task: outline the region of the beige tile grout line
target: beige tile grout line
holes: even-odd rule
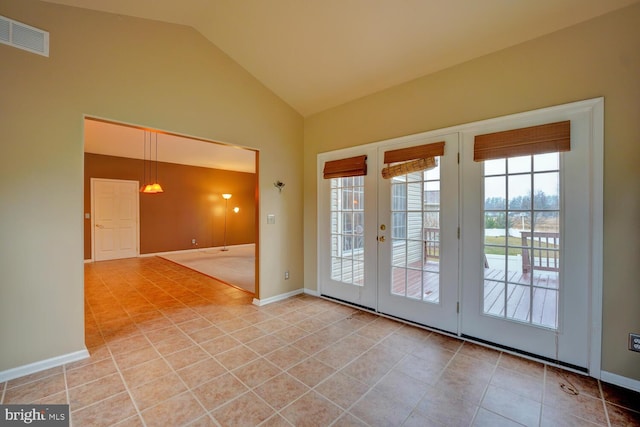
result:
[[[325,379],[315,386],[313,387],[309,387],[305,384],[301,382],[303,384],[309,388],[309,390],[279,410],[275,408],[270,404],[263,399],[252,390],[269,381],[271,379],[268,379],[257,385],[252,387],[242,381],[237,375],[227,368],[225,367],[227,373],[231,375],[248,389],[247,391],[225,403],[218,406],[207,412],[214,420],[215,418],[212,413],[216,410],[224,406],[229,404],[245,395],[249,393],[253,393],[256,397],[274,411],[274,414],[262,422],[261,424],[265,423],[270,419],[277,415],[284,419],[287,423],[291,425],[290,421],[285,417],[281,413],[281,411],[292,405],[308,393],[315,390],[316,387],[324,382],[337,373],[338,371]],[[311,354],[302,351],[308,356],[303,359],[294,365],[290,367],[286,370],[278,367],[282,372],[284,374],[291,376],[287,371],[289,369],[300,364],[309,359],[313,357],[313,355],[321,351],[320,349],[318,352]],[[271,363],[264,357],[278,350],[277,349],[263,355],[259,353],[259,357],[247,363],[234,368],[234,370],[242,367],[254,362],[259,359],[263,359],[269,363]],[[341,320],[343,320],[339,319],[328,324],[319,330],[321,330]],[[273,332],[270,332],[263,336],[264,337],[268,337],[281,329],[279,329]],[[341,409],[343,407],[328,399],[327,400]],[[203,348],[201,349],[208,354],[215,360],[215,356],[212,355]],[[272,316],[273,319],[277,319],[286,314],[287,313],[276,316]],[[252,351],[254,351],[244,343],[239,344],[243,346]],[[308,333],[304,337],[298,338],[301,339],[312,334],[306,330],[304,331]],[[231,334],[225,331],[222,331],[227,335],[232,338]],[[355,331],[340,339],[341,340],[345,338],[350,335],[355,333]],[[296,326],[288,323],[286,327]],[[236,332],[246,328],[241,328],[232,332]],[[292,376],[293,379],[299,382],[300,380]],[[252,342],[262,337],[261,337],[248,341]],[[219,354],[223,354],[232,350],[228,350]],[[252,326],[260,328],[255,325],[251,325],[247,327],[251,327]],[[314,317],[322,313],[319,313],[311,317]],[[286,345],[291,345],[294,343],[289,343]],[[297,309],[292,311],[297,311],[301,309]],[[345,409],[344,413],[348,412]],[[327,399],[325,398],[323,394],[323,398]]]
[[[499,350],[499,355],[488,381],[484,389],[473,417],[471,421],[471,426],[474,423],[482,406],[485,396],[497,369],[501,358],[502,358],[503,352]],[[488,411],[494,413],[502,418],[504,418],[517,423],[516,421],[509,418],[501,414],[498,414],[485,408],[482,408]],[[463,341],[463,344],[459,348],[457,353],[463,348],[467,341]]]
[[[108,342],[104,335],[102,330],[99,326],[99,324],[96,320],[96,324],[98,324],[98,329],[106,347],[109,353],[112,364],[113,363],[120,378],[130,399],[143,426],[146,427],[146,424],[126,382],[111,350],[107,343]],[[116,395],[112,395],[90,405],[86,406],[80,409],[91,407],[110,398]],[[104,282],[101,277],[101,281],[105,286],[111,295],[111,296],[115,298],[115,296],[111,290]],[[92,306],[89,302],[88,304],[95,322],[95,317]],[[134,418],[134,416],[132,416],[119,421],[117,423]],[[69,402],[71,404],[69,396],[68,397]],[[132,317],[127,313],[128,317]],[[144,338],[148,341],[147,337]],[[130,320],[133,322],[133,319]]]
[[[183,384],[185,385],[187,391],[189,391],[203,408],[206,414],[208,414],[211,418],[215,420],[215,417],[213,417],[212,412],[217,409],[232,402],[237,399],[245,395],[250,392],[257,397],[269,407],[274,411],[274,415],[268,418],[265,422],[269,419],[276,415],[279,415],[289,423],[287,419],[281,415],[279,410],[277,410],[273,407],[267,402],[253,392],[254,387],[250,387],[246,384],[239,378],[230,370],[226,367],[224,367],[226,372],[231,375],[247,388],[248,390],[244,393],[228,402],[224,404],[212,409],[211,411],[207,411],[207,410],[197,397],[193,394],[193,390],[185,383],[179,375],[178,376]],[[215,356],[211,354],[203,348],[201,347],[200,343],[195,342],[188,334],[185,334],[192,342],[212,358],[216,360]],[[159,352],[154,344],[150,341],[146,335],[145,331],[141,331],[145,338],[151,345],[165,362],[166,362],[164,355]],[[259,354],[258,358],[251,361],[246,364],[236,367],[235,369],[241,368],[242,366],[246,366],[247,364],[255,362],[255,360],[261,359],[266,360],[265,357],[267,355]],[[316,387],[323,383],[337,373],[337,371],[318,384],[310,389],[310,391],[315,390]],[[165,317],[175,326],[179,328],[179,323],[177,323],[172,319],[162,313],[164,317]],[[313,354],[308,354],[306,358],[297,363],[299,364],[313,357]],[[307,394],[307,392],[297,399],[291,402],[286,406],[283,409],[293,404],[303,396]],[[342,319],[338,319],[326,325],[321,329],[323,329],[337,322]],[[229,333],[231,332],[223,331],[225,336],[236,339]],[[240,342],[240,345],[252,351],[254,351],[243,342]],[[348,412],[348,408],[347,410],[343,410],[343,414],[340,415],[336,420],[340,419],[344,414]],[[354,331],[342,338],[341,340],[351,335],[356,333],[358,331]],[[171,368],[174,373],[178,373],[171,365],[167,363]],[[266,337],[274,334],[271,332],[262,337]],[[246,328],[240,328],[242,329],[232,331],[233,333]],[[373,346],[380,344],[381,340],[380,340]],[[373,385],[368,389],[371,390],[376,385]],[[331,402],[340,408],[342,407],[336,404],[335,402]],[[145,298],[147,301],[155,306],[152,302]],[[386,376],[385,374],[378,382],[382,380]],[[273,316],[273,318],[278,318],[282,316]],[[142,419],[142,415],[138,409],[138,411],[140,416]],[[206,319],[209,323],[213,324],[214,323]],[[203,317],[199,313],[195,313],[201,317]],[[286,370],[282,370],[283,372],[288,374]],[[128,392],[129,390],[125,381],[125,387],[126,385]],[[251,325],[247,327],[255,326],[256,325]],[[400,362],[397,362],[395,366]],[[118,369],[119,373],[120,371],[119,367]],[[136,410],[138,408],[136,404]],[[197,361],[193,364],[198,363]],[[264,382],[269,381],[268,379]],[[255,341],[252,340],[248,342]],[[256,387],[260,385],[259,383]],[[133,398],[130,393],[131,398]],[[292,343],[287,344],[291,345]],[[313,353],[315,354],[319,352]],[[217,423],[217,419],[215,422]],[[306,334],[309,335],[310,333]],[[267,353],[270,354],[271,352]],[[295,379],[298,381],[300,380]],[[293,310],[296,311],[298,310]],[[314,317],[316,316],[311,316]],[[258,339],[260,338],[255,338]],[[231,350],[226,350],[229,351]],[[124,383],[124,378],[123,381]],[[330,401],[332,400],[327,400]],[[134,403],[135,405],[135,400]]]
[[[107,344],[108,340],[106,340],[102,331],[99,327],[100,336],[101,336],[106,346],[110,356],[112,363],[114,364],[127,393],[133,404],[137,414],[144,427],[146,423],[138,406],[131,392],[131,390],[125,379],[119,366],[111,350]],[[127,315],[131,321],[136,327],[156,352],[165,362],[170,367],[173,372],[177,374],[175,370],[166,360],[164,356],[159,352],[155,346],[149,339],[145,333],[145,331],[138,329],[137,325],[129,313],[127,311]],[[109,396],[97,402],[96,402],[79,409],[84,409],[104,401],[114,396]],[[178,324],[174,322],[171,318],[168,317],[158,309],[162,316],[168,319],[171,323],[179,328]],[[210,413],[204,407],[195,395],[194,396],[198,402],[202,407],[204,411],[204,416],[197,419],[202,418]],[[117,300],[118,300],[113,293],[110,288],[110,287],[105,284],[101,277],[100,279],[111,295]],[[192,392],[191,388],[185,383],[179,375],[178,376],[186,388],[188,392]],[[67,388],[67,399],[70,404],[69,392],[68,385]],[[120,422],[135,418],[132,415],[131,417],[118,421]],[[143,295],[146,301],[150,303],[155,306],[157,305],[150,301]],[[129,281],[125,279],[128,285],[133,286]],[[90,303],[89,307],[92,312],[93,317],[93,310]],[[150,409],[158,405],[156,404],[146,409]],[[200,348],[212,357],[206,350]],[[66,385],[66,375],[65,377],[65,387]],[[193,341],[190,336],[186,335]],[[193,342],[199,346],[200,344]],[[179,394],[175,396],[177,396],[184,393]],[[95,380],[94,381],[98,380],[99,378]],[[163,402],[157,403],[159,404]],[[143,276],[138,275],[141,277]],[[189,306],[184,306],[187,307]],[[95,315],[94,318],[95,320]],[[197,420],[192,420],[195,421]]]
[[[158,351],[154,343],[149,340],[145,332],[141,331],[147,340],[158,354],[159,354],[161,359],[169,366],[172,372],[177,376],[179,380],[185,387],[185,391],[147,408],[144,410],[146,411],[150,410],[168,400],[184,394],[189,393],[196,400],[203,410],[203,416],[189,422],[190,424],[202,418],[207,417],[213,420],[218,425],[220,423],[211,416],[210,412],[200,400],[189,385],[185,382],[174,367],[166,360],[165,355]],[[211,358],[215,361],[215,357],[208,352],[203,348],[190,336],[180,329],[179,323],[175,323],[172,319],[163,314],[163,316],[166,318],[194,343],[198,347],[203,351]],[[202,360],[180,368],[183,369],[202,362]],[[222,374],[210,379],[213,380],[225,374]],[[225,369],[226,371],[230,373],[228,369],[221,364]],[[205,383],[197,384],[197,387]],[[141,412],[139,417],[143,418]],[[228,335],[224,330],[224,335]],[[131,398],[135,401],[132,395]]]
[[[270,405],[257,395],[251,390],[256,387],[250,387],[237,377],[232,371],[225,367],[224,367],[227,373],[231,375],[248,388],[248,391],[233,399],[226,403],[215,408],[210,411],[207,411],[203,404],[194,395],[196,399],[204,409],[206,413],[210,415],[214,419],[215,419],[211,413],[212,412],[217,409],[232,402],[237,399],[247,394],[247,393],[252,392],[256,396],[276,413],[270,417],[266,420],[264,422],[271,418],[277,414],[281,416],[280,412],[286,408],[293,404],[297,401],[303,396],[307,394],[308,392],[304,394],[297,399],[291,402],[280,410],[277,410]],[[314,391],[317,387],[325,382],[337,374],[341,370],[337,370],[335,372],[313,387],[311,387],[309,391]],[[344,414],[349,413],[349,410],[361,400],[364,396],[364,395],[355,402],[348,408],[344,409],[342,414],[334,421],[334,423],[338,421]],[[273,350],[273,351],[266,354],[259,354],[259,357],[243,365],[237,367],[233,369],[241,368],[241,367],[254,362],[259,359],[264,359],[266,361],[265,356],[277,350]],[[185,333],[190,340],[202,350],[212,358],[215,360],[215,356],[211,355],[210,353],[200,346],[200,343],[195,342],[189,335]],[[388,372],[380,378],[374,385],[370,386],[366,394],[371,390],[386,377],[389,373]],[[164,355],[160,354],[155,346],[146,336],[145,332],[141,331],[145,336],[145,337],[150,343],[163,360],[166,362]],[[174,320],[167,316],[158,309],[163,315],[165,317],[175,326],[179,328],[180,323],[176,323]],[[309,359],[322,350],[322,349],[312,354],[307,354],[307,357],[298,363],[299,364]],[[242,329],[235,330],[230,332],[224,331],[224,335],[235,339],[231,334],[231,332],[237,332],[241,330],[247,328],[240,328]],[[499,361],[502,356],[502,352],[500,352],[500,355],[493,369],[492,376],[497,368]],[[320,329],[323,329],[329,326],[338,322],[344,319],[338,319],[330,323],[329,323]],[[341,341],[349,336],[356,334],[358,330],[356,330],[341,338],[339,341]],[[450,363],[453,359],[453,356],[447,363],[440,373],[439,378]],[[240,342],[240,345],[252,351],[254,350],[247,346],[245,342]],[[398,361],[394,366],[390,368],[389,372],[403,360],[406,356],[406,355]],[[180,378],[183,383],[186,387],[187,391],[194,391]],[[489,383],[488,383],[483,392],[481,400],[482,402],[482,399],[486,393]],[[377,341],[372,348],[378,345],[380,345],[384,338]],[[465,343],[463,342],[458,349],[454,354],[454,356],[458,353]],[[337,407],[341,408],[343,407],[328,399],[327,400],[329,401],[337,406]],[[473,420],[476,417],[479,409],[476,409],[476,413],[474,415]],[[271,332],[266,335],[262,336],[266,337],[275,333]],[[273,316],[273,318],[278,318],[283,315],[279,315],[277,316]],[[207,321],[213,325],[214,323],[205,318]],[[155,305],[145,297],[147,301],[155,306]],[[177,373],[177,371],[171,367],[173,372]],[[288,374],[286,370],[282,370],[283,372]],[[391,335],[390,332],[385,338]],[[292,345],[294,343],[288,343],[288,345]],[[256,339],[248,341],[249,343]],[[199,313],[195,313],[202,317]],[[266,382],[270,380],[267,380],[260,384]],[[257,388],[261,384],[256,385]],[[282,418],[289,422],[286,418]],[[170,280],[175,281],[175,278]],[[353,414],[350,415],[356,418]],[[262,338],[262,337],[258,337],[257,339]],[[252,324],[252,325],[248,326],[256,326]],[[398,328],[395,332],[401,328]],[[318,314],[311,317],[317,316]],[[296,326],[294,325],[288,325],[291,326]],[[298,311],[298,309],[293,311]],[[479,404],[478,408],[481,406]],[[308,335],[312,333],[308,333]],[[370,351],[370,349],[366,351]],[[195,362],[195,364],[199,362]],[[290,369],[291,367],[287,368]],[[541,406],[542,409],[542,403]]]
[[[271,379],[268,379],[257,385],[252,387],[245,383],[235,374],[232,371],[225,367],[227,373],[231,375],[248,389],[247,391],[225,403],[218,406],[208,411],[208,414],[218,423],[217,419],[213,416],[213,412],[218,409],[231,403],[245,395],[251,393],[275,412],[272,415],[258,425],[266,423],[270,419],[276,416],[280,416],[284,420],[290,425],[292,425],[288,419],[281,414],[282,410],[296,402],[314,388],[309,387],[309,390],[287,405],[279,410],[275,408],[252,390],[269,381]],[[259,355],[258,358],[237,367],[233,369],[235,370],[254,362],[259,359],[263,359],[269,363],[271,363],[264,357],[278,350],[277,349],[263,355]],[[289,369],[300,364],[314,356],[304,352],[308,356],[296,364],[288,368]],[[267,337],[279,331],[279,329],[262,336]],[[287,371],[278,367],[282,372],[284,374],[291,376]],[[252,351],[254,351],[244,343],[239,343],[243,346]],[[283,315],[272,316],[272,319],[277,319]],[[225,334],[235,339],[230,333],[224,331]],[[261,337],[248,341],[252,342],[263,337]],[[294,326],[287,322],[287,327]],[[307,333],[308,334],[300,338],[301,339],[311,334],[312,333]],[[226,351],[219,354],[222,354],[231,351],[230,349]],[[250,325],[247,328],[253,326],[259,328],[257,325]],[[295,380],[300,382],[301,381],[292,376]],[[232,332],[236,332],[246,328],[241,328],[241,329]],[[208,354],[210,354],[204,348],[203,350]],[[215,361],[215,356],[211,355],[211,356]],[[294,343],[289,343],[286,345],[291,345]],[[309,332],[306,329],[305,332]],[[302,384],[307,385],[301,382]]]
[[[303,397],[312,391],[319,394],[325,399],[334,405],[342,410],[342,414],[332,421],[331,425],[335,424],[339,420],[346,414],[349,413],[349,409],[353,406],[353,404],[348,408],[343,408],[342,406],[328,398],[321,393],[320,393],[315,389],[336,375],[340,372],[342,368],[337,370],[314,386],[310,387],[288,373],[287,370],[299,365],[304,362],[312,358],[317,354],[327,348],[325,347],[322,348],[314,353],[310,354],[303,351],[307,356],[307,357],[283,371],[283,373],[289,375],[297,381],[300,382],[309,388],[309,390],[297,398],[290,402],[285,406],[279,410],[276,410],[276,414],[278,415],[288,423],[292,425],[290,421],[286,417],[281,414],[282,411],[289,407],[293,405]],[[346,335],[339,340],[331,344],[336,344],[341,341],[352,335],[356,334],[357,330],[356,330]],[[326,325],[322,328],[319,331],[328,327],[344,319],[338,319]],[[350,415],[367,425],[369,424],[352,414]],[[309,333],[303,337],[298,339],[302,339],[312,334],[313,333]],[[310,317],[316,317],[323,312],[318,313]],[[379,341],[370,348],[374,347],[379,343],[380,339]],[[360,355],[360,356],[365,353],[371,350],[371,348]],[[367,392],[373,388],[372,385]],[[352,360],[345,367],[354,361]],[[284,313],[277,318],[285,315]],[[288,345],[293,345],[293,343],[289,343]],[[309,332],[306,329],[305,332]],[[273,333],[268,334],[272,335]],[[299,340],[293,341],[295,342]],[[267,354],[271,354],[271,352]]]
[[[611,427],[611,423],[609,415],[605,397],[600,380],[598,379],[597,378],[598,387],[600,394],[603,406],[605,417],[607,424],[608,427]]]
[[[154,343],[149,340],[144,331],[141,331],[147,340],[165,362],[171,368],[172,372],[176,374],[185,387],[186,391],[177,395],[185,394],[188,392],[192,395],[202,408],[204,412],[203,416],[191,421],[194,422],[202,418],[207,417],[211,419],[219,426],[219,423],[212,414],[213,410],[217,409],[227,404],[232,402],[250,392],[252,392],[252,388],[247,385],[230,370],[225,366],[221,364],[225,370],[227,374],[231,375],[248,389],[246,392],[224,404],[220,405],[215,408],[211,410],[207,410],[207,409],[194,392],[193,394],[193,389],[182,379],[175,368],[168,363],[164,355],[158,351]],[[158,309],[158,311],[183,333],[184,333],[191,342],[200,349],[212,359],[216,361],[215,355],[213,355],[200,345],[203,344],[197,342],[187,333],[182,330],[179,325],[184,322],[177,323],[171,318],[167,316]],[[215,326],[214,322],[212,322],[204,317],[198,312],[194,311],[199,317],[208,321],[211,325],[206,327]],[[277,413],[279,412],[257,395],[254,393],[252,393]],[[220,329],[224,334],[220,336],[227,336],[235,340],[235,338],[228,332]],[[252,349],[245,345],[245,343],[238,341],[240,345],[252,351]],[[246,365],[254,362],[256,359],[237,367],[236,369]],[[195,362],[189,365],[182,367],[181,369],[194,365],[201,362]],[[181,286],[175,279],[171,279],[166,276],[168,280],[169,279],[175,282],[180,286]],[[145,411],[150,409],[162,403],[161,402],[151,407],[146,409]],[[210,379],[213,380],[225,374],[222,374]],[[264,359],[264,355],[259,355],[259,359],[262,358]],[[147,299],[146,300],[155,306],[155,304]],[[198,387],[205,383],[205,382],[197,385],[196,387]],[[220,354],[227,352],[232,350],[228,350]],[[185,308],[191,308],[185,305]],[[198,329],[199,330],[204,329],[207,327]],[[272,335],[270,333],[264,336]],[[256,325],[251,325],[247,327],[255,326]],[[247,328],[242,328],[238,330],[246,329]],[[273,316],[274,319],[277,316]],[[231,332],[237,332],[236,330]],[[141,413],[140,415],[141,419],[142,417]]]
[[[67,378],[67,364],[63,364],[63,375],[65,387],[65,392],[67,404],[69,405],[69,427],[73,427],[73,421],[71,415],[71,403],[70,399],[69,388]]]
[[[333,425],[341,419],[346,413],[367,425],[370,425],[350,412],[352,408],[356,405],[371,391],[397,366],[409,355],[407,353],[391,367],[389,368],[388,372],[381,377],[372,385],[363,383],[368,386],[367,392],[349,406],[345,408],[339,404],[327,398],[315,389],[342,371],[346,367],[363,355],[367,353],[382,343],[382,341],[405,326],[401,325],[400,327],[375,342],[373,346],[345,365],[311,388],[311,391],[318,393],[326,399],[338,407],[343,409],[343,413],[330,424]],[[357,331],[363,327],[362,327],[346,335],[335,343],[337,343],[353,335],[357,335]],[[345,319],[338,319],[324,327],[327,327]],[[324,348],[309,356],[309,358],[325,349]],[[300,399],[297,399],[282,409],[284,409]],[[349,374],[344,373],[342,374],[351,377]],[[358,379],[354,378],[354,380],[359,381]]]

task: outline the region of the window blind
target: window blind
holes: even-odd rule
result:
[[[566,151],[570,151],[570,120],[553,123],[517,129],[481,135],[476,135],[474,143],[474,161],[482,161],[495,159]]]
[[[362,176],[367,174],[367,166],[366,162],[367,156],[365,155],[325,162],[323,173],[324,180],[325,179],[358,176]]]
[[[388,166],[382,169],[381,173],[384,179],[388,179],[409,173],[422,171],[436,167],[437,163],[435,157],[444,155],[444,151],[445,141],[388,151],[384,153],[384,161]]]

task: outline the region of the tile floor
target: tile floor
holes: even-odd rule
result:
[[[640,425],[640,395],[596,380],[372,315],[318,298],[300,296],[262,307],[253,306],[252,296],[158,257],[86,264],[86,340],[91,358],[0,384],[1,403],[70,403],[73,426],[255,426],[470,426],[598,426]]]

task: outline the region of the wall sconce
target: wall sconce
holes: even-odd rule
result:
[[[239,212],[240,208],[238,207],[234,207],[233,209],[234,213],[238,214],[237,213]]]
[[[281,193],[282,190],[285,185],[284,183],[278,180],[274,182],[274,187],[278,188],[279,192]]]

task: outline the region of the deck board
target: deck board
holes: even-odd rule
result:
[[[516,270],[506,272],[500,269],[486,268],[484,278],[484,313],[495,316],[541,326],[555,328],[557,324],[557,304],[559,284],[558,272],[553,272],[534,270],[532,274]],[[439,263],[435,260],[429,260],[422,265],[421,261],[408,266],[393,266],[390,290],[392,294],[405,297],[414,300],[429,302],[439,302],[440,286]],[[344,276],[354,280],[349,272],[343,272]]]

